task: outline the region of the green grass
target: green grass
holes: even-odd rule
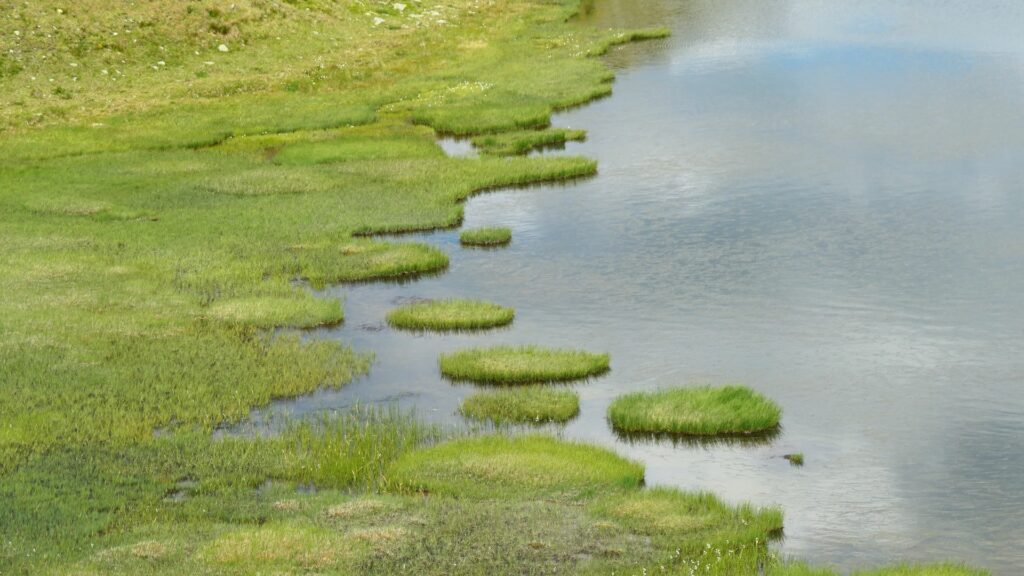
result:
[[[441,355],[439,359],[440,369],[443,375],[454,380],[504,384],[525,384],[577,380],[601,374],[609,370],[610,358],[608,354],[597,354],[576,350],[543,348],[534,346],[499,346],[490,348],[474,348]]]
[[[514,320],[514,309],[479,300],[451,299],[417,302],[405,305],[390,311],[386,317],[389,325],[397,328],[413,330],[430,330],[441,331],[482,329],[506,326]]]
[[[465,246],[493,247],[505,245],[511,242],[512,237],[511,230],[506,227],[486,227],[467,230],[460,233],[460,243]]]
[[[533,150],[551,147],[563,147],[567,141],[583,141],[586,136],[586,131],[560,128],[550,128],[552,129],[519,131],[479,136],[472,138],[472,144],[483,153],[500,156],[511,156],[525,154]]]
[[[511,423],[530,423],[567,422],[579,413],[579,399],[577,394],[571,390],[550,388],[543,386],[525,386],[515,388],[478,392],[466,398],[462,403],[459,411],[466,417],[477,420],[487,420],[496,424]]]
[[[804,465],[804,457],[803,453],[793,453],[791,454],[787,454],[783,457],[787,460],[794,466],[800,467]]]
[[[542,435],[508,437],[499,435],[491,435],[452,441],[433,447],[412,452],[397,460],[388,473],[390,489],[399,492],[421,492],[431,494],[475,498],[529,496],[533,498],[548,496],[574,500],[612,491],[637,488],[643,482],[643,466],[625,459],[605,449],[583,444],[564,442]]]
[[[745,387],[737,386],[720,387],[677,388],[651,392],[639,392],[620,396],[608,408],[608,417],[615,429],[627,433],[639,433],[695,435],[729,435],[768,432],[778,428],[782,410],[772,401]]]

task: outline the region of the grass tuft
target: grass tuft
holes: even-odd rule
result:
[[[485,227],[462,231],[460,235],[460,243],[465,246],[492,247],[506,245],[511,242],[512,233],[510,229],[506,227]]]
[[[570,390],[549,388],[542,386],[526,386],[518,388],[479,392],[465,399],[459,410],[464,416],[477,420],[488,420],[496,424],[511,423],[532,423],[567,422],[579,413],[579,399],[577,394]]]
[[[715,435],[748,434],[771,431],[778,427],[782,409],[772,401],[746,387],[738,386],[720,387],[677,388],[652,392],[638,392],[619,397],[609,407],[608,416],[613,426],[619,431],[629,433],[660,433],[690,435]]]
[[[441,355],[439,361],[441,373],[450,379],[501,384],[525,384],[577,380],[601,374],[609,370],[610,358],[608,354],[597,354],[576,350],[550,349],[533,346],[499,346],[490,348],[474,348]]]
[[[387,321],[391,326],[402,329],[443,331],[484,329],[508,325],[514,320],[514,309],[478,300],[452,300],[421,301],[394,309],[387,314]]]

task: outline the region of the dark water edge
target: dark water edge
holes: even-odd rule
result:
[[[516,343],[577,347],[613,355],[610,374],[574,386],[581,396],[581,414],[560,433],[606,445],[647,464],[647,483],[713,490],[729,500],[781,505],[787,515],[783,553],[844,569],[906,561],[964,560],[1007,576],[1024,572],[1024,273],[1024,5],[1010,2],[863,2],[598,0],[587,18],[590,26],[670,25],[674,38],[627,47],[608,56],[619,72],[613,97],[555,117],[555,125],[589,130],[587,143],[569,143],[564,152],[598,159],[600,176],[579,183],[488,193],[467,202],[465,227],[510,225],[514,239],[508,248],[484,251],[459,248],[458,230],[403,236],[398,241],[427,241],[451,254],[448,273],[411,283],[340,286],[322,293],[345,301],[346,323],[311,336],[338,339],[378,356],[371,374],[339,391],[324,391],[273,406],[268,413],[312,414],[360,403],[393,403],[414,408],[428,420],[460,423],[455,408],[476,387],[446,382],[437,372],[437,354],[467,346]],[[666,386],[742,382],[777,400],[784,408],[783,429],[767,443],[686,443],[619,438],[605,422],[606,407],[617,394]],[[408,298],[478,297],[517,308],[513,326],[493,332],[437,335],[393,331],[383,324],[386,312]],[[793,468],[782,455],[804,452],[806,465]]]

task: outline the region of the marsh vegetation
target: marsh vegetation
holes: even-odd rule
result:
[[[452,380],[499,384],[529,384],[571,381],[596,376],[608,371],[610,367],[610,355],[598,354],[578,350],[545,348],[536,346],[497,346],[489,348],[473,348],[440,355],[439,362],[441,373]]]
[[[389,312],[386,318],[390,325],[397,328],[412,330],[428,330],[443,331],[484,329],[505,326],[514,320],[514,310],[491,303],[478,300],[449,299],[415,302],[404,305]]]

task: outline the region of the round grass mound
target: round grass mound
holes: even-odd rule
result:
[[[783,529],[783,516],[781,510],[775,507],[759,508],[749,504],[729,505],[709,492],[685,492],[672,488],[652,488],[644,490],[614,494],[598,500],[590,506],[590,512],[597,516],[614,522],[636,533],[650,537],[670,540],[672,546],[685,551],[687,555],[703,553],[707,542],[724,540],[739,545],[767,544],[766,540]]]
[[[524,384],[574,380],[605,373],[609,368],[610,358],[608,354],[596,354],[576,350],[550,349],[531,346],[499,346],[490,348],[474,348],[441,355],[439,359],[440,368],[443,375],[454,380],[464,380],[487,383]]]
[[[492,247],[505,245],[511,242],[511,230],[506,227],[486,227],[462,231],[460,235],[460,243],[467,246],[475,246]]]
[[[496,424],[509,423],[532,423],[567,422],[579,413],[579,397],[574,391],[562,389],[554,389],[542,386],[525,386],[520,388],[504,389],[477,393],[465,399],[460,408],[461,413],[466,417],[477,420],[488,420]]]
[[[546,435],[507,436],[499,435],[486,435],[447,442],[439,445],[410,452],[394,462],[387,474],[389,489],[400,492],[422,492],[460,497],[479,498],[526,496],[531,498],[552,497],[579,499],[618,490],[634,489],[642,485],[644,470],[641,464],[628,460],[606,449],[581,443],[561,441]]]
[[[619,397],[609,407],[608,416],[614,428],[619,431],[629,433],[660,433],[686,435],[737,435],[770,432],[778,427],[781,416],[781,408],[774,402],[748,388],[740,386],[676,388],[652,392],[636,392]]]
[[[392,327],[415,330],[465,330],[491,328],[510,324],[514,318],[514,310],[491,303],[477,300],[458,300],[453,299],[418,302],[402,306],[388,313],[387,321]]]

